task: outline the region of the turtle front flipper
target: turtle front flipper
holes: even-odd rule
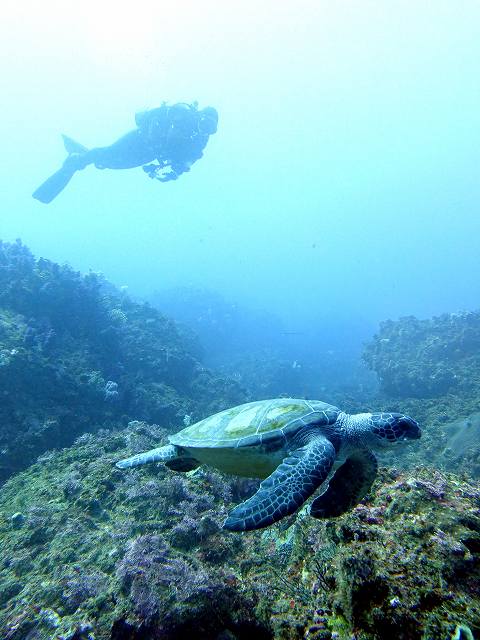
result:
[[[273,473],[262,482],[257,492],[250,498],[232,510],[224,523],[224,528],[233,531],[247,531],[266,527],[297,510],[314,492],[328,476],[335,458],[335,450],[332,444],[325,438],[320,436],[311,441],[306,445],[290,453]]]
[[[313,501],[310,510],[310,515],[316,518],[327,518],[336,517],[344,513],[357,504],[369,491],[376,476],[378,464],[375,456],[369,450],[360,450],[346,460],[333,476],[326,491]]]

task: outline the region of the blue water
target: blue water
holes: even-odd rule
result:
[[[136,9],[112,2],[65,5],[55,2],[6,4],[0,26],[2,91],[1,126],[2,153],[0,238],[9,241],[19,237],[36,253],[85,271],[99,271],[137,296],[149,296],[156,290],[189,285],[212,289],[235,303],[275,313],[292,332],[333,331],[338,320],[345,337],[359,326],[374,330],[379,320],[411,314],[422,316],[479,306],[480,94],[478,22],[480,7],[476,2],[397,3],[369,2],[218,2],[143,2]],[[134,112],[159,105],[164,99],[170,102],[199,100],[200,107],[213,104],[220,113],[218,133],[211,138],[202,160],[176,182],[164,184],[149,180],[141,170],[99,171],[91,167],[76,175],[65,191],[47,207],[30,198],[32,192],[63,160],[62,131],[88,146],[106,145],[134,126]]]

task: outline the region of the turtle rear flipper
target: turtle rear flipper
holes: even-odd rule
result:
[[[336,517],[344,513],[357,504],[369,491],[376,476],[378,464],[375,456],[369,450],[360,450],[348,458],[336,472],[331,480],[327,489],[313,501],[310,510],[310,516],[317,518],[327,518]]]
[[[262,482],[257,492],[249,499],[232,510],[224,523],[224,528],[233,531],[245,531],[263,528],[296,511],[314,492],[327,478],[335,459],[335,450],[331,442],[321,435],[312,440],[306,445],[290,453],[273,473]]]
[[[161,462],[166,463],[177,459],[180,454],[179,451],[180,448],[170,444],[165,446],[153,449],[136,455],[129,458],[118,461],[115,466],[121,469],[129,468],[146,464],[157,462]]]

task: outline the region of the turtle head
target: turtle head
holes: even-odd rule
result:
[[[395,413],[372,413],[369,421],[371,433],[375,436],[375,440],[376,444],[385,445],[392,443],[400,443],[409,440],[417,439],[421,437],[421,431],[417,422],[405,414]]]

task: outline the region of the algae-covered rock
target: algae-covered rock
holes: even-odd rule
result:
[[[286,597],[289,589],[290,599],[284,611],[279,611],[272,619],[276,637],[372,640],[391,638],[402,640],[441,640],[453,637],[457,626],[469,627],[475,638],[480,631],[480,552],[480,486],[459,480],[456,476],[420,467],[410,472],[382,472],[371,495],[351,512],[337,519],[310,524],[305,520],[297,524],[298,530],[290,561],[283,572]],[[299,619],[303,621],[303,636],[296,631]]]
[[[480,604],[478,586],[480,578],[480,556],[476,540],[480,539],[479,487],[460,481],[454,476],[422,468],[400,475],[386,473],[371,503],[359,507],[341,521],[330,524],[327,539],[341,542],[334,563],[336,568],[335,588],[331,603],[333,611],[345,617],[354,628],[361,629],[366,637],[393,637],[408,640],[450,637],[452,622],[469,624],[476,629],[480,629]]]
[[[244,534],[225,533],[220,527],[229,508],[255,490],[256,482],[227,478],[205,467],[182,475],[154,465],[123,472],[114,467],[115,460],[164,442],[167,431],[138,421],[122,431],[82,436],[73,447],[50,454],[36,464],[7,481],[0,494],[0,637],[10,640],[75,638],[114,639],[166,638],[250,638],[373,640],[390,637],[406,640],[450,639],[462,625],[476,636],[480,630],[480,486],[450,474],[425,468],[403,473],[381,471],[370,495],[350,513],[323,523],[301,514],[266,530]]]
[[[426,426],[427,442],[431,436],[429,448],[435,451],[444,431],[437,428],[441,425],[454,425],[458,419],[465,418],[480,411],[480,312],[446,314],[426,320],[419,320],[413,316],[381,323],[379,332],[365,348],[364,361],[377,374],[380,384],[380,391],[375,401],[376,406],[382,408],[400,407],[406,413],[414,416],[422,426]],[[463,471],[476,474],[468,460],[459,459]]]
[[[82,436],[74,447],[55,453],[9,480],[2,488],[0,499],[0,637],[18,640],[27,636],[54,639],[72,637],[81,628],[89,629],[92,638],[141,637],[140,629],[151,629],[165,638],[185,637],[196,628],[197,637],[214,637],[226,627],[243,629],[238,637],[249,632],[263,634],[266,627],[253,613],[257,598],[253,590],[236,588],[237,580],[230,565],[242,546],[242,539],[221,534],[221,526],[231,495],[230,486],[217,474],[201,471],[189,477],[171,472],[162,467],[152,467],[144,472],[122,473],[112,464],[126,453],[149,447],[165,439],[166,430],[133,422],[128,432]],[[20,512],[25,517],[20,527],[16,521]]]
[[[53,444],[60,447],[69,445],[83,432],[107,428],[136,419],[159,423],[175,431],[186,413],[199,419],[226,407],[246,400],[246,394],[237,382],[217,376],[200,364],[192,337],[152,307],[132,301],[126,294],[117,290],[100,275],[92,273],[82,275],[69,267],[43,259],[36,259],[20,241],[12,244],[0,242],[0,385],[2,401],[0,405],[0,482],[19,469],[25,468]]]
[[[367,346],[364,353],[364,358],[369,367],[378,374],[382,391],[388,395],[401,398],[434,398],[451,394],[472,396],[476,393],[478,402],[480,387],[480,312],[467,312],[454,314],[446,314],[426,320],[419,320],[412,316],[395,321],[389,320],[381,323],[379,332]]]

